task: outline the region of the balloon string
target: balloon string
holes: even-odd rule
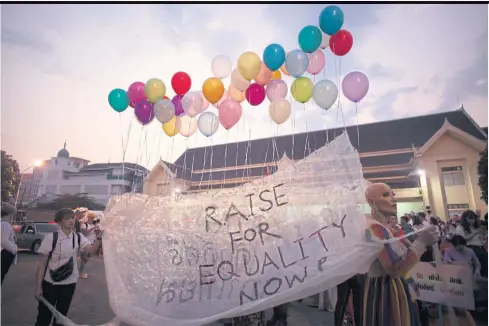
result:
[[[130,121],[126,137],[125,147],[123,147],[122,164],[122,177],[124,176],[125,170],[124,172],[125,166],[125,158],[128,146],[129,141],[129,137],[132,129],[132,123],[134,119],[134,117],[133,115]]]
[[[226,135],[225,153],[224,154],[224,168],[222,181],[221,186],[221,191],[223,187],[226,179],[227,160],[227,151],[229,136],[229,130],[228,128]]]
[[[134,173],[132,182],[131,187],[132,188],[130,192],[135,193],[135,189],[136,190],[134,186],[137,175],[136,170],[137,172],[137,165],[139,164],[140,160],[140,153],[142,158],[142,153],[139,152],[141,152],[143,136],[145,130],[143,125],[141,125],[141,135],[140,137],[138,149],[136,155],[136,161],[134,169]]]
[[[360,151],[360,143],[359,126],[358,109],[358,102],[355,102],[356,116],[357,132],[357,137],[358,151]]]
[[[191,174],[192,172],[193,174],[194,168],[195,154],[196,150],[195,149],[197,146],[197,139],[198,138],[194,137],[195,141],[193,153],[192,158]]]
[[[207,151],[208,137],[205,138],[204,156],[203,170],[205,170],[206,162]],[[202,172],[201,177],[199,184],[198,190],[202,189],[201,188],[202,182],[203,182],[204,172]]]
[[[121,142],[122,160],[122,177],[124,174],[124,147],[125,149],[124,144],[123,130],[122,123],[122,114],[123,113],[119,112],[119,121],[121,133]],[[118,180],[119,182],[119,178],[118,176]]]

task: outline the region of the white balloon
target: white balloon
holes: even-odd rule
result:
[[[318,106],[323,109],[327,110],[333,106],[337,99],[338,95],[338,89],[336,85],[331,81],[326,79],[320,81],[314,86],[312,95],[313,99]]]
[[[331,37],[331,36],[326,34],[322,32],[321,31],[322,35],[322,40],[320,46],[321,49],[327,49],[325,48],[329,47],[329,41]]]
[[[166,99],[160,99],[155,103],[153,108],[155,117],[159,122],[164,123],[168,122],[175,114],[175,109],[174,105],[170,100]]]
[[[271,102],[269,108],[269,112],[270,116],[275,123],[279,125],[285,122],[290,117],[291,111],[291,107],[290,103],[287,99],[281,98],[277,98]]]
[[[199,129],[202,134],[208,137],[212,136],[218,130],[219,126],[219,120],[217,116],[212,112],[204,112],[204,113],[200,115],[197,122],[198,126]]]
[[[250,81],[246,80],[240,73],[237,69],[234,69],[231,74],[231,85],[236,89],[242,92],[246,91],[248,88],[250,84]]]
[[[200,92],[198,91],[194,91],[186,93],[182,99],[182,106],[185,113],[190,117],[194,117],[204,111],[204,101],[202,96]]]
[[[231,72],[232,68],[232,64],[230,59],[227,56],[223,55],[219,55],[214,58],[213,59],[211,63],[211,69],[215,77],[222,79],[228,77]]]
[[[176,127],[180,134],[185,137],[188,137],[194,134],[197,129],[197,119],[194,117],[190,117],[187,115],[181,115],[178,120],[177,118]]]

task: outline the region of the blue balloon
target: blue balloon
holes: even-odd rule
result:
[[[122,112],[128,108],[129,104],[129,98],[127,93],[125,90],[117,88],[118,89],[114,89],[109,93],[108,98],[109,103],[112,108],[117,112]]]
[[[344,22],[344,15],[342,11],[339,7],[335,6],[328,6],[322,11],[319,17],[319,27],[325,34],[329,35],[333,35],[337,33],[341,28]]]
[[[284,63],[286,58],[285,50],[284,49],[281,45],[277,44],[269,44],[265,49],[263,53],[263,59],[264,63],[270,71],[275,71],[279,69]]]
[[[309,58],[307,54],[301,50],[297,49],[290,52],[287,57],[285,61],[285,67],[288,73],[292,76],[297,78],[303,75],[306,71],[309,65]]]
[[[322,38],[322,34],[319,28],[310,25],[304,27],[300,32],[298,38],[299,45],[302,50],[307,53],[311,53],[317,50],[321,44]]]

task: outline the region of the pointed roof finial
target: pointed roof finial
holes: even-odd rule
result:
[[[64,145],[64,149],[66,149],[66,141],[65,139]]]

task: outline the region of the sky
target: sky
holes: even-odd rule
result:
[[[357,106],[342,97],[329,111],[322,110],[311,101],[303,105],[292,100],[293,113],[286,123],[277,127],[268,115],[268,100],[256,108],[243,101],[243,115],[239,123],[227,132],[222,126],[214,136],[207,138],[198,132],[187,138],[180,135],[170,138],[164,134],[157,120],[144,127],[137,122],[131,107],[122,113],[114,112],[107,103],[108,93],[115,88],[127,89],[132,82],[160,78],[167,86],[167,96],[174,97],[169,80],[176,71],[186,71],[192,78],[192,90],[200,90],[204,80],[212,76],[210,61],[217,55],[227,55],[235,67],[239,54],[252,50],[261,56],[265,47],[271,43],[279,43],[288,51],[298,48],[298,33],[305,25],[318,25],[318,17],[325,4],[212,4],[95,4],[91,5],[53,4],[48,5],[4,4],[1,8],[1,148],[18,159],[21,169],[26,169],[35,159],[47,159],[56,155],[66,141],[70,155],[87,159],[94,163],[119,162],[135,162],[151,168],[161,159],[173,162],[186,148],[253,139],[314,130],[395,119],[457,109],[462,105],[480,126],[488,126],[488,4],[339,4],[345,15],[344,28],[350,31],[354,39],[353,49],[343,57],[336,57],[326,48],[326,69],[314,77],[314,82],[327,78],[337,83],[350,71],[361,71],[369,77],[370,87],[368,94]],[[223,83],[227,87],[230,82],[228,77]],[[291,77],[284,77],[289,84]]]

